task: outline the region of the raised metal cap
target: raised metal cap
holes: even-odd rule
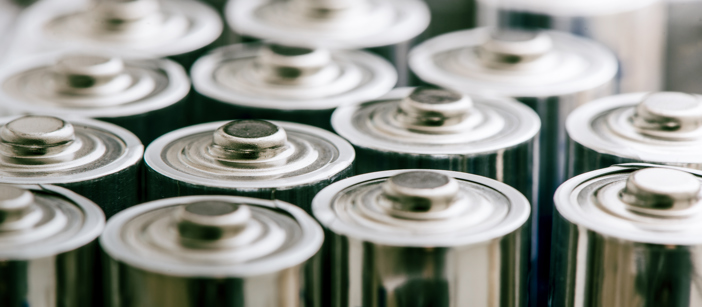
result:
[[[358,6],[364,4],[368,0],[292,0],[291,2],[297,3],[299,5],[303,5],[312,9],[321,10],[338,10],[347,9]]]
[[[66,54],[55,64],[54,69],[57,77],[55,81],[56,92],[77,95],[107,95],[114,94],[127,90],[132,84],[133,79],[129,74],[125,73],[125,67],[123,62],[120,58],[107,56],[79,54]]]
[[[272,123],[262,120],[234,120],[218,128],[214,133],[214,139],[211,148],[211,152],[218,156],[235,159],[262,159],[274,157],[286,149],[287,135],[284,129]]]
[[[519,30],[515,29],[499,29],[490,32],[489,39],[479,46],[477,50],[479,56],[486,64],[491,65],[518,64],[531,62],[550,52],[553,48],[553,43],[549,35],[543,32]]]
[[[453,125],[459,123],[468,116],[473,106],[472,100],[469,97],[450,90],[418,87],[412,93],[400,102],[398,111],[402,120],[412,126],[440,126]]]
[[[74,139],[74,129],[71,124],[55,117],[47,116],[38,116],[28,115],[16,119],[6,124],[0,128],[0,138],[4,144],[9,145],[16,154],[25,155],[32,155],[59,152],[72,143]]]
[[[393,202],[394,209],[413,212],[428,212],[444,210],[450,206],[454,201],[458,194],[459,188],[458,183],[452,178],[440,173],[424,171],[414,171],[399,174],[389,178],[383,186],[384,195]]]
[[[248,206],[234,203],[215,201],[200,201],[182,206],[177,215],[177,222],[179,234],[184,245],[195,246],[199,246],[203,244],[212,245],[214,242],[231,238],[242,232],[251,219],[251,212]]]
[[[331,54],[327,49],[314,49],[299,47],[272,44],[266,45],[260,50],[258,57],[255,62],[260,76],[267,82],[275,84],[293,84],[312,83],[317,84],[332,81],[339,72],[333,67],[329,67],[332,61]]]
[[[116,24],[120,21],[125,21],[141,19],[156,13],[160,10],[159,2],[156,0],[96,0],[96,10],[106,19]]]
[[[674,137],[670,132],[690,132],[700,129],[702,125],[702,101],[699,97],[690,94],[675,92],[660,92],[647,95],[637,106],[633,119],[633,124],[643,133],[651,136],[662,137]]]
[[[671,209],[675,210],[680,209],[686,209],[700,202],[700,194],[702,186],[698,178],[689,173],[673,169],[659,168],[647,168],[632,173],[627,179],[625,187],[620,194],[620,199],[625,202],[633,206],[650,209]]]
[[[33,195],[30,191],[12,186],[8,185],[0,185],[0,232],[5,231],[11,231],[29,228],[36,224],[41,218],[42,214],[37,210],[33,210],[34,199]]]

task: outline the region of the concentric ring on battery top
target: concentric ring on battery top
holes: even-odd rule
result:
[[[145,162],[156,172],[171,179],[204,186],[230,188],[280,188],[297,186],[329,179],[352,165],[355,155],[353,147],[339,136],[322,129],[306,125],[287,122],[269,121],[285,129],[290,148],[280,156],[270,160],[254,161],[240,161],[241,165],[217,163],[210,163],[211,159],[203,153],[212,142],[214,130],[229,122],[223,121],[191,126],[174,131],[158,138],[149,145],[145,154]]]
[[[52,66],[63,56],[72,53],[69,51],[60,51],[22,58],[5,67],[0,73],[0,109],[11,114],[50,114],[60,116],[76,116],[96,118],[107,118],[137,115],[167,107],[184,99],[190,91],[190,82],[184,69],[178,64],[168,59],[148,59],[124,58],[125,72],[132,76],[133,82],[126,91],[109,97],[89,96],[78,96],[51,92]],[[106,103],[93,107],[88,105],[97,99],[102,99]],[[81,54],[92,54],[89,52],[81,52]],[[94,54],[105,54],[100,51]]]
[[[248,43],[219,48],[196,61],[191,70],[193,85],[196,91],[203,95],[226,103],[251,107],[284,110],[313,110],[332,109],[340,105],[377,98],[390,91],[397,81],[397,72],[390,63],[379,57],[364,51],[342,50],[332,51],[332,63],[340,68],[341,73],[332,82],[317,86],[275,85],[250,81],[245,74],[249,71],[262,46],[260,43]],[[222,81],[229,83],[224,85]]]
[[[459,211],[445,219],[427,220],[413,220],[397,218],[382,212],[374,202],[383,182],[394,175],[414,171],[426,172],[428,170],[413,170],[409,169],[376,172],[356,176],[342,180],[330,185],[318,193],[312,202],[312,210],[315,218],[325,227],[337,234],[369,242],[393,246],[436,247],[448,247],[480,243],[504,236],[522,227],[529,218],[531,210],[528,200],[515,189],[497,181],[485,177],[459,172],[431,170],[453,178],[458,181],[462,195],[468,198],[471,208],[466,211]]]
[[[559,213],[569,222],[601,234],[616,238],[644,243],[671,245],[697,245],[702,244],[702,224],[698,222],[702,217],[702,204],[698,203],[695,208],[681,214],[669,215],[665,217],[656,217],[649,214],[637,214],[625,209],[623,204],[602,204],[594,197],[595,193],[607,193],[615,197],[619,194],[607,191],[609,187],[616,189],[623,188],[629,175],[635,171],[649,167],[657,167],[690,172],[702,181],[702,174],[698,171],[684,168],[638,163],[630,163],[625,166],[615,166],[590,172],[571,178],[560,186],[554,196],[555,206]]]
[[[290,10],[286,9],[287,1],[257,0],[238,0],[229,2],[225,9],[225,13],[228,24],[236,32],[285,44],[340,49],[356,49],[391,45],[407,41],[417,36],[428,27],[430,19],[430,13],[427,6],[423,1],[411,0],[400,0],[368,1],[371,7],[368,12],[362,15],[363,20],[353,20],[344,25],[335,25],[322,21],[316,22],[303,16],[292,15]]]
[[[259,275],[275,272],[303,263],[316,254],[322,245],[324,235],[320,226],[307,214],[301,209],[281,201],[229,196],[187,196],[160,200],[147,203],[124,210],[110,219],[100,240],[100,244],[107,254],[115,260],[146,271],[172,276],[229,277],[241,277]],[[153,240],[169,240],[175,237],[156,238],[150,237],[150,227],[166,227],[162,233],[166,234],[176,232],[174,216],[176,209],[180,206],[199,201],[217,201],[249,205],[253,219],[265,227],[276,227],[284,232],[285,240],[278,248],[265,254],[246,258],[247,246],[238,247],[239,258],[231,258],[233,250],[221,249],[196,249],[182,248],[176,252],[163,248],[173,244],[153,244]],[[265,231],[253,243],[263,241],[269,233]]]
[[[646,162],[683,164],[702,163],[702,137],[689,139],[669,140],[647,136],[637,131],[630,119],[634,113],[636,106],[650,93],[630,93],[602,98],[589,102],[573,111],[566,120],[566,129],[570,138],[574,141],[597,152]],[[702,99],[701,95],[694,96]]]
[[[575,93],[606,85],[614,78],[618,68],[617,60],[613,53],[598,43],[566,33],[551,31],[544,31],[552,38],[554,53],[550,54],[550,68],[539,71],[525,70],[509,70],[489,68],[480,63],[474,50],[488,39],[490,28],[480,28],[444,34],[426,41],[412,49],[409,55],[409,64],[413,72],[424,81],[464,93],[494,95],[505,95],[511,97],[533,97],[554,96]]]
[[[105,216],[102,210],[95,204],[86,198],[64,188],[48,185],[17,185],[16,187],[27,189],[33,194],[35,204],[44,215],[35,227],[21,231],[0,232],[0,259],[7,260],[27,260],[53,256],[79,248],[98,238],[105,226]]]
[[[536,137],[540,129],[540,119],[534,111],[522,104],[509,98],[502,98],[471,96],[474,109],[470,111],[481,115],[481,120],[469,129],[449,134],[435,134],[415,132],[397,127],[393,130],[385,128],[391,124],[385,124],[379,128],[379,123],[375,121],[385,122],[385,119],[394,115],[401,100],[409,95],[415,88],[398,88],[373,101],[342,106],[333,113],[331,122],[335,131],[355,146],[379,150],[413,154],[472,154],[493,152],[518,145]]]
[[[102,177],[106,175],[116,173],[136,164],[143,156],[144,148],[141,142],[133,133],[116,125],[96,120],[78,117],[60,117],[73,125],[75,136],[74,142],[64,151],[58,154],[27,156],[21,158],[13,157],[0,153],[0,183],[21,184],[58,184],[84,181]],[[22,116],[0,117],[0,126],[1,126]],[[1,143],[0,146],[9,146]]]
[[[657,2],[664,2],[659,0],[622,0],[614,2],[607,0],[571,0],[567,1],[553,0],[476,0],[479,6],[502,9],[517,12],[523,11],[537,15],[544,14],[560,16],[574,16],[612,15],[636,10]]]

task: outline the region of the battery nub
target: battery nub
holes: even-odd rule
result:
[[[239,159],[265,159],[274,157],[287,148],[287,134],[282,128],[270,122],[261,120],[234,120],[218,128],[214,133],[213,144],[210,151],[216,155],[224,158]]]
[[[469,97],[449,90],[441,89],[418,87],[411,94],[400,102],[398,110],[398,119],[405,124],[409,129],[422,131],[422,127],[431,127],[452,126],[460,123],[469,115],[473,107],[472,101]]]
[[[700,193],[702,190],[702,184],[697,177],[689,173],[679,170],[664,168],[646,168],[632,173],[627,177],[625,188],[621,191],[619,196],[622,201],[633,206],[647,209],[670,210],[681,210],[690,208],[700,202]]]
[[[230,239],[236,236],[246,228],[251,218],[251,212],[248,206],[235,203],[231,203],[219,201],[202,201],[185,205],[178,211],[177,218],[177,226],[181,241],[184,245],[194,247],[208,247],[217,246],[216,241]]]
[[[21,188],[8,185],[0,185],[0,232],[5,231],[11,231],[29,228],[36,224],[40,220],[42,215],[40,210],[33,210],[34,198],[33,194],[29,191]]]
[[[454,202],[459,192],[459,188],[458,183],[454,179],[440,173],[427,171],[410,171],[390,177],[382,186],[385,197],[393,202],[393,209],[401,211],[418,212],[426,212],[441,211],[446,209]]]
[[[702,100],[697,96],[690,94],[674,92],[659,92],[647,95],[637,106],[632,121],[635,127],[639,128],[642,133],[653,136],[662,137],[674,137],[674,134],[665,132],[674,132],[677,134],[699,130],[702,126]],[[702,136],[702,131],[698,131],[700,132],[698,136]]]
[[[491,32],[487,40],[481,45],[477,47],[476,51],[478,56],[488,67],[499,68],[513,67],[514,65],[530,63],[534,62],[550,52],[553,48],[553,41],[545,32],[513,29],[497,29]]]
[[[47,116],[36,116],[28,115],[16,119],[4,125],[0,130],[0,138],[3,144],[7,145],[11,148],[15,154],[24,155],[31,155],[53,153],[59,152],[72,143],[75,137],[74,129],[71,124],[55,117]]]

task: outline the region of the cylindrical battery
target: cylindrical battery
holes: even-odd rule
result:
[[[326,230],[325,248],[329,253],[329,270],[331,277],[332,306],[344,307],[365,306],[369,307],[390,306],[526,306],[526,275],[529,245],[528,224],[530,209],[527,199],[512,187],[488,178],[459,172],[414,170],[394,170],[359,175],[333,184],[321,191],[313,201],[313,214]]]
[[[100,206],[108,218],[117,212],[138,203],[139,189],[139,165],[142,158],[144,149],[138,138],[130,132],[112,124],[90,119],[78,118],[60,118],[45,116],[0,117],[0,183],[9,184],[53,184],[67,188],[93,201]]]
[[[666,36],[666,5],[664,0],[621,0],[617,1],[599,0],[571,0],[567,1],[555,0],[477,0],[478,25],[509,28],[534,29],[553,29],[587,37],[602,43],[615,52],[619,62],[620,70],[618,77],[620,92],[657,91],[662,89],[663,84]]]
[[[700,85],[700,80],[702,80],[702,45],[700,42],[702,39],[702,19],[699,18],[699,12],[702,12],[702,1],[698,0],[667,0],[668,13],[666,39],[667,37],[665,85],[665,89],[671,91],[678,91],[692,93],[702,93],[702,89]]]
[[[469,94],[490,94],[516,98],[536,111],[541,119],[541,131],[539,139],[539,198],[538,211],[539,252],[540,306],[545,305],[549,247],[553,209],[552,198],[557,186],[564,181],[567,152],[567,136],[565,130],[566,116],[579,105],[612,93],[614,77],[618,69],[615,56],[603,46],[587,39],[555,31],[532,32],[513,30],[492,30],[488,27],[451,33],[429,40],[415,48],[410,55],[410,66],[421,79],[427,82]]]
[[[217,12],[209,6],[199,1],[183,0],[172,0],[166,1],[148,0],[123,1],[119,0],[48,0],[38,3],[23,14],[18,27],[18,33],[9,54],[10,59],[28,54],[45,51],[51,51],[65,47],[96,49],[118,52],[126,51],[156,57],[168,57],[188,68],[222,32],[223,24]]]
[[[110,307],[145,306],[197,307],[204,306],[241,307],[249,306],[266,307],[319,307],[319,285],[314,276],[319,258],[315,257],[324,241],[324,232],[313,218],[297,207],[280,201],[228,196],[191,196],[166,199],[147,203],[128,209],[110,219],[99,243],[109,258],[107,268]]]
[[[641,164],[626,164],[582,174],[569,180],[558,189],[555,196],[557,214],[554,222],[553,265],[552,273],[551,306],[600,306],[604,307],[625,306],[659,306],[684,307],[699,306],[702,302],[700,252],[702,241],[700,188],[702,184],[702,173],[691,169]]]
[[[367,48],[387,59],[396,66],[399,74],[398,85],[403,86],[407,85],[409,73],[407,65],[407,54],[411,46],[411,40],[425,30],[429,24],[430,14],[426,4],[420,0],[385,0],[381,1],[361,0],[298,0],[282,1],[260,0],[231,0],[226,7],[227,21],[234,31],[241,34],[285,44],[318,48],[349,49]]]
[[[256,119],[260,118],[298,122],[329,129],[331,113],[339,105],[354,103],[376,98],[388,92],[396,83],[397,73],[391,65],[380,57],[361,51],[354,51],[299,48],[271,44],[250,43],[229,46],[217,49],[197,61],[192,68],[193,85],[197,93],[193,99],[195,122],[200,123],[218,120],[237,119]]]
[[[309,211],[311,201],[315,194],[330,183],[351,176],[355,153],[352,146],[340,137],[320,128],[289,122],[271,122],[260,120],[237,120],[229,122],[216,122],[197,125],[174,131],[154,141],[146,150],[145,159],[147,167],[147,198],[153,200],[168,197],[204,194],[217,194],[247,196],[265,199],[277,199],[289,202]]]
[[[100,208],[90,201],[64,188],[48,185],[28,185],[22,186],[0,185],[0,301],[3,307],[48,307],[69,306],[84,307],[95,306],[94,302],[99,299],[100,282],[95,280],[96,270],[99,266],[98,251],[95,241],[101,233],[105,225],[105,217]]]
[[[44,114],[60,116],[75,116],[95,118],[121,126],[133,132],[146,144],[165,133],[187,125],[187,96],[190,90],[190,84],[187,74],[181,65],[167,59],[137,59],[103,53],[88,53],[75,50],[71,52],[55,52],[29,57],[16,61],[0,70],[0,111],[9,114]]]

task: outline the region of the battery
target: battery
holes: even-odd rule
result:
[[[190,84],[187,74],[181,65],[166,59],[155,59],[133,58],[98,52],[90,52],[71,51],[47,53],[27,57],[16,61],[0,70],[0,108],[6,115],[23,114],[46,114],[58,116],[76,116],[94,118],[116,124],[133,132],[146,144],[161,135],[187,125],[187,97],[190,90]]]
[[[411,46],[411,40],[427,28],[430,20],[430,13],[426,4],[420,0],[384,0],[380,1],[362,0],[293,0],[287,1],[265,0],[231,0],[225,9],[228,23],[234,31],[244,35],[289,45],[319,48],[348,49],[367,48],[389,60],[397,69],[399,74],[398,85],[405,86],[409,80],[409,70],[407,66],[407,54]]]
[[[105,215],[94,203],[64,188],[50,185],[0,185],[0,260],[0,300],[3,306],[12,307],[30,306],[35,307],[73,306],[80,307],[96,306],[92,303],[100,291],[99,280],[95,280],[95,268],[100,264],[96,240],[105,226]]]
[[[570,177],[594,170],[620,163],[642,162],[702,169],[702,158],[699,154],[702,150],[702,96],[676,92],[658,92],[654,93],[630,93],[601,98],[576,109],[567,119],[567,129],[570,140],[571,155],[568,162],[568,173]]]
[[[49,116],[29,116],[0,117],[0,184],[53,184],[67,188],[97,203],[108,218],[120,210],[138,204],[139,190],[139,167],[143,154],[144,148],[135,135],[121,127],[95,120],[76,117],[63,119]]]
[[[666,59],[665,90],[693,93],[702,93],[702,89],[700,89],[698,80],[702,79],[702,45],[702,35],[699,30],[702,29],[702,21],[698,16],[698,12],[702,11],[702,1],[698,0],[667,0],[668,14],[667,20],[666,45]]]
[[[105,274],[109,275],[109,307],[128,306],[229,306],[234,307],[253,306],[270,307],[319,306],[317,282],[314,278],[318,252],[324,239],[323,229],[309,215],[295,206],[281,201],[229,196],[187,196],[160,200],[142,204],[121,212],[109,221],[99,242],[108,257]]]
[[[417,170],[392,170],[359,175],[334,183],[320,192],[313,201],[313,214],[326,230],[325,249],[329,250],[332,306],[346,307],[361,306],[375,307],[382,306],[526,306],[526,296],[530,207],[526,198],[516,190],[500,182],[484,177],[460,172]]]
[[[570,179],[559,188],[555,196],[557,214],[554,223],[553,259],[551,299],[552,306],[698,306],[702,295],[699,285],[702,280],[699,273],[699,251],[702,244],[700,189],[702,184],[699,171],[690,169],[646,164],[627,164],[586,173]]]
[[[331,129],[330,120],[331,114],[336,107],[343,104],[354,103],[379,97],[393,88],[397,80],[397,73],[390,63],[379,57],[364,51],[313,49],[261,43],[248,43],[219,48],[199,59],[193,66],[191,73],[197,96],[194,101],[196,123],[232,119],[271,119],[298,122]]]
[[[587,37],[602,43],[615,53],[619,61],[620,69],[618,76],[619,92],[658,91],[662,89],[665,70],[664,66],[666,37],[666,4],[664,0],[621,0],[617,1],[599,0],[572,0],[568,1],[552,0],[477,0],[478,26],[485,26],[530,29],[553,29]]]
[[[145,155],[147,169],[147,195],[150,200],[176,196],[220,194],[282,200],[298,206],[309,212],[310,204],[315,194],[329,184],[352,175],[352,166],[355,156],[353,147],[339,136],[322,129],[298,123],[257,120],[235,120],[228,122],[214,122],[182,128],[161,137],[148,146]]]
[[[138,0],[132,1],[110,0],[48,0],[38,3],[23,14],[18,26],[18,34],[13,44],[9,57],[13,58],[44,51],[53,51],[67,47],[106,50],[114,52],[130,52],[157,57],[169,57],[187,68],[206,51],[208,45],[218,38],[223,28],[223,23],[217,11],[200,1],[180,0],[159,1],[155,0]]]

